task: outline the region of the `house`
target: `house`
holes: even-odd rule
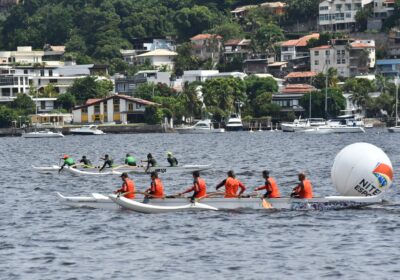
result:
[[[383,60],[377,60],[376,67],[376,72],[386,77],[393,78],[397,76],[400,76],[400,59],[385,59]]]
[[[30,76],[26,74],[21,70],[15,69],[9,66],[4,66],[0,68],[0,102],[10,102],[15,99],[18,93],[28,93],[30,88],[31,78]]]
[[[129,64],[134,64],[136,56],[141,54],[159,49],[163,49],[171,51],[176,51],[176,47],[175,43],[171,38],[167,37],[152,37],[150,38],[136,38],[132,39],[133,48],[128,50],[120,50],[121,54],[122,54],[123,60]]]
[[[393,59],[400,58],[400,29],[396,28],[394,28],[389,31],[388,38],[387,46],[386,46],[389,59],[390,58],[395,58]]]
[[[159,49],[152,51],[141,54],[136,56],[135,58],[138,64],[144,64],[148,62],[151,63],[149,64],[157,69],[158,69],[162,67],[166,67],[167,70],[172,70],[174,67],[174,59],[178,54],[175,52],[164,49]]]
[[[140,71],[133,76],[129,77],[121,76],[115,78],[115,91],[120,94],[133,95],[136,88],[141,84],[147,83],[160,84],[165,84],[174,88],[175,84],[171,75],[171,72],[161,72],[158,70],[143,70],[145,71]]]
[[[287,72],[288,62],[273,62],[275,63],[268,64],[268,73],[272,74],[275,77],[284,78],[285,75],[283,74]]]
[[[356,16],[357,12],[369,5],[371,7],[373,7],[373,0],[324,0],[319,5],[319,15],[318,26],[321,31],[330,31],[334,32],[339,31],[354,31],[356,27]],[[380,1],[374,1],[377,2],[382,2]]]
[[[33,97],[32,99],[35,103],[36,104],[38,113],[48,113],[56,109],[55,102],[56,104],[57,98],[53,97],[39,97],[37,98]]]
[[[186,83],[199,82],[203,82],[209,79],[222,78],[230,78],[230,77],[243,79],[248,76],[244,73],[240,72],[220,72],[217,70],[190,70],[188,71],[184,71],[184,73],[182,77],[182,81],[184,85]]]
[[[0,65],[19,64],[26,64],[30,65],[35,64],[40,64],[43,62],[42,59],[44,55],[44,51],[40,50],[41,51],[33,51],[31,46],[18,46],[16,51],[0,51]]]
[[[279,105],[282,109],[280,111],[285,113],[290,112],[300,113],[304,112],[304,108],[300,105],[300,101],[304,94],[312,92],[316,90],[314,87],[308,84],[290,84],[283,87],[279,93],[273,94],[272,103]]]
[[[274,15],[281,16],[285,14],[287,4],[282,2],[266,2],[256,5],[250,5],[242,6],[238,7],[231,11],[232,16],[236,19],[240,19],[244,18],[247,14],[249,10],[257,8],[263,9],[269,12]]]
[[[224,43],[224,53],[225,59],[229,60],[231,58],[235,56],[239,56],[242,58],[247,58],[251,52],[250,43],[251,45],[251,40],[247,39],[230,39]]]
[[[339,39],[334,39],[327,45],[316,47],[311,49],[311,71],[325,73],[330,68],[336,68],[339,76],[346,77],[353,77],[359,75],[366,74],[375,67],[375,44],[374,40]]]
[[[287,61],[298,58],[304,57],[308,57],[309,55],[309,51],[307,47],[308,45],[308,41],[312,39],[319,39],[320,34],[316,33],[312,33],[314,34],[307,35],[302,37],[298,39],[290,40],[283,42],[280,43],[281,55],[281,61]]]
[[[216,34],[198,34],[190,39],[192,46],[193,50],[193,54],[203,60],[210,59],[214,61],[218,61],[220,57],[220,54],[222,50],[222,37]]]
[[[64,65],[64,61],[63,60],[65,52],[65,46],[55,46],[48,44],[46,44],[43,49],[44,53],[42,59],[42,61],[46,64],[44,65],[56,66],[60,66]]]
[[[72,122],[72,114],[48,113],[43,113],[35,115],[30,115],[31,123],[34,124],[38,125],[38,127],[45,127],[50,125],[50,127],[55,126],[62,126],[68,123],[68,124]]]
[[[395,0],[373,0],[373,6],[372,15],[368,20],[368,30],[375,30],[380,31],[385,20],[394,13],[395,7]]]
[[[304,72],[291,72],[287,75],[284,77],[286,82],[290,84],[312,84],[312,81],[318,73],[316,72],[310,71],[306,71]]]
[[[148,106],[158,106],[159,104],[149,101],[124,95],[113,95],[105,98],[89,100],[84,105],[78,106],[73,109],[73,123],[102,123],[106,122],[127,123],[139,123],[144,122],[144,118],[145,108]]]

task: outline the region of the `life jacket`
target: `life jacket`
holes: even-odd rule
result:
[[[123,190],[124,192],[128,192],[130,193],[123,196],[129,199],[134,199],[135,197],[135,186],[134,182],[130,179],[126,179],[124,184],[123,186]]]
[[[302,181],[304,188],[300,188],[299,193],[298,191],[299,197],[299,198],[308,199],[314,198],[313,197],[312,185],[311,182],[308,180],[306,179]]]
[[[151,191],[152,189],[151,195],[152,193],[152,198],[164,198],[164,189],[163,184],[159,178],[157,178],[152,182],[152,186]]]
[[[198,182],[199,190],[195,197],[196,198],[201,198],[206,196],[206,184],[204,179],[200,178],[198,178],[197,181]]]
[[[236,198],[239,185],[239,181],[237,179],[230,177],[228,177],[225,182],[225,198]]]
[[[75,165],[75,163],[73,159],[69,157],[70,158],[65,159],[64,162],[66,165],[70,166]]]
[[[267,187],[267,189],[270,193],[268,197],[271,198],[280,198],[280,194],[278,186],[274,178],[270,177],[267,179],[270,184],[271,185]]]

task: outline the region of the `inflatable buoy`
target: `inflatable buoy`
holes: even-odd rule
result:
[[[372,196],[381,194],[389,188],[393,180],[393,170],[391,162],[387,155],[379,148],[371,144],[365,143],[356,143],[347,146],[339,152],[334,161],[331,171],[331,178],[336,189],[342,196]]]

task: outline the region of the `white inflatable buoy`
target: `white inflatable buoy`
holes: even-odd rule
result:
[[[331,172],[331,178],[336,189],[342,196],[372,196],[381,194],[389,188],[393,180],[393,170],[391,162],[387,155],[379,148],[371,144],[365,143],[356,143],[347,146],[339,152],[334,161]]]

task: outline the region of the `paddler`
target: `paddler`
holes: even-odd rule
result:
[[[79,162],[80,163],[82,164],[84,168],[88,168],[92,167],[92,164],[90,160],[84,155],[84,157],[83,155]]]
[[[60,169],[59,169],[58,173],[59,173],[63,170],[64,166],[68,165],[68,167],[74,167],[75,165],[75,161],[70,157],[68,156],[70,155],[64,155],[62,159],[64,160],[64,162]]]
[[[304,173],[299,173],[298,176],[299,183],[293,190],[291,194],[291,197],[296,198],[306,199],[310,199],[313,198],[313,194],[312,185],[310,181],[311,180],[306,179],[306,177]]]
[[[170,165],[170,167],[176,167],[178,164],[178,160],[173,156],[172,152],[167,152],[167,160]]]
[[[99,171],[101,172],[104,168],[106,168],[107,165],[107,168],[112,168],[113,166],[113,161],[109,156],[107,153],[104,157],[105,158],[101,158],[103,161],[104,159],[104,163],[103,165],[100,169]]]
[[[161,199],[165,197],[164,193],[164,189],[162,181],[158,178],[158,176],[157,172],[151,172],[151,176],[150,174],[151,180],[151,184],[149,188],[145,191],[145,194],[147,198],[154,198]]]
[[[128,153],[127,152],[125,160],[125,164],[129,166],[136,166],[136,159]]]
[[[191,197],[191,202],[194,202],[196,198],[198,199],[206,197],[206,184],[204,179],[200,178],[200,172],[198,171],[194,171],[192,174],[194,180],[193,182],[193,186],[192,186],[186,190],[177,194],[180,196],[186,193],[193,192],[193,194]]]
[[[149,169],[151,165],[151,167],[157,166],[157,162],[153,157],[151,153],[150,152],[147,156],[147,160],[143,160],[140,162],[147,162],[147,166],[145,171],[146,173]]]
[[[134,199],[135,197],[135,185],[133,181],[129,178],[127,173],[125,172],[120,176],[123,182],[123,183],[120,189],[117,190],[113,193],[120,194],[126,198],[130,199]]]
[[[262,175],[265,180],[265,184],[264,185],[254,189],[254,191],[257,191],[265,189],[266,191],[266,193],[262,196],[265,198],[280,198],[280,194],[278,186],[274,178],[270,177],[269,175],[269,171],[265,170],[263,172],[262,170]]]
[[[223,186],[225,186],[225,198],[232,198],[241,197],[241,196],[246,189],[245,185],[237,179],[233,171],[231,170],[227,172],[227,179],[224,180],[216,186],[216,190],[217,190]],[[241,189],[238,195],[237,193],[239,188]]]

